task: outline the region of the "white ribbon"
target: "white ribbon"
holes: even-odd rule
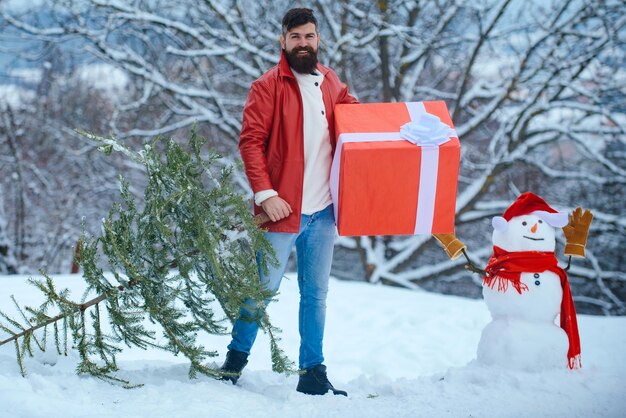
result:
[[[355,142],[394,141],[407,140],[422,147],[422,160],[420,170],[419,193],[414,234],[430,234],[432,230],[436,191],[439,155],[439,145],[449,141],[451,137],[458,137],[454,129],[445,124],[436,116],[427,113],[422,102],[407,102],[406,105],[410,115],[411,121],[401,127],[400,132],[352,133],[343,133],[338,138],[331,169],[330,185],[332,198],[334,203],[335,220],[338,224],[339,178],[341,166],[341,152],[344,143]]]

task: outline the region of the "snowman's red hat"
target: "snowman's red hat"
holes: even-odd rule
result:
[[[492,221],[494,228],[501,229],[505,228],[506,223],[515,217],[532,214],[537,216],[544,221],[553,227],[562,227],[568,224],[568,213],[558,211],[549,206],[544,200],[531,192],[525,192],[520,195],[515,202],[514,202],[507,208],[502,217],[494,217]]]

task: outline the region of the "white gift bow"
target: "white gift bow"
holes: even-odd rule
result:
[[[433,116],[441,124],[445,125],[448,130],[448,136],[444,139],[440,134],[441,127],[434,129],[441,141],[436,144],[424,144],[422,148],[422,161],[420,169],[420,176],[418,202],[416,213],[416,222],[413,234],[431,234],[434,215],[434,210],[438,169],[439,151],[438,145],[445,143],[452,137],[458,137],[455,130],[446,125],[437,117],[426,112],[423,102],[405,102],[412,121],[402,126],[408,126],[405,131],[415,131],[413,123],[417,122],[425,116]],[[340,157],[343,143],[354,142],[392,141],[407,140],[398,132],[374,132],[372,133],[343,133],[337,139],[337,143],[331,169],[330,185],[334,208],[335,221],[338,223],[339,176],[341,165]],[[436,124],[432,122],[425,122],[430,124],[436,128]],[[421,145],[412,140],[407,139],[417,145]],[[429,176],[429,181],[425,180]]]
[[[403,125],[400,130],[400,137],[417,145],[426,146],[438,146],[450,140],[451,135],[453,130],[447,125],[441,121],[439,117],[428,113],[424,113],[419,115],[417,120],[413,120]]]

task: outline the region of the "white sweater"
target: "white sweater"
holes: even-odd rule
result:
[[[304,169],[303,192],[301,212],[308,215],[326,208],[332,202],[329,181],[332,158],[332,150],[330,142],[329,131],[321,89],[321,85],[324,80],[323,74],[301,74],[293,71],[299,85],[303,103],[304,157]],[[255,195],[255,201],[258,206],[267,198],[278,195],[274,189],[258,191]]]

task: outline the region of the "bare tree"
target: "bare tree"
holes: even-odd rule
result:
[[[575,264],[571,271],[581,306],[590,311],[625,313],[624,257],[618,249],[625,233],[623,194],[626,172],[624,134],[624,78],[626,6],[619,0],[576,0],[546,3],[515,0],[391,0],[372,2],[364,0],[317,0],[313,5],[320,19],[322,36],[322,60],[331,65],[363,102],[382,101],[446,100],[462,143],[462,163],[457,203],[457,234],[469,244],[471,255],[484,263],[491,251],[489,217],[500,214],[520,191],[531,190],[562,209],[580,205],[589,207],[596,213],[589,242],[589,260]],[[84,121],[84,128],[130,140],[160,134],[179,135],[197,121],[203,134],[215,140],[212,145],[235,161],[241,109],[250,83],[277,62],[281,15],[293,4],[287,1],[215,0],[178,2],[93,0],[84,2],[58,1],[43,25],[31,15],[18,16],[3,10],[0,24],[68,51],[70,44],[83,60],[88,56],[111,64],[127,73],[130,83],[126,96],[98,121]],[[428,236],[341,238],[335,273],[346,276],[365,276],[368,281],[478,295],[480,279],[463,270],[462,261],[449,262]],[[78,125],[74,113],[48,128],[61,137]],[[242,175],[235,179],[244,188],[248,187]],[[343,259],[349,259],[350,269],[341,267]],[[354,259],[362,268],[354,271]]]
[[[71,74],[40,77],[40,84],[48,84],[43,94],[34,98],[23,97],[15,108],[5,108],[0,117],[0,183],[3,190],[1,202],[5,211],[3,218],[5,225],[0,225],[0,238],[3,234],[7,243],[7,254],[13,261],[12,271],[35,271],[40,268],[53,272],[68,272],[72,257],[85,220],[85,227],[92,233],[99,230],[99,224],[119,192],[117,177],[120,172],[130,175],[137,185],[142,174],[133,164],[116,157],[105,157],[73,130],[77,126],[87,126],[94,128],[110,117],[112,107],[108,98]]]
[[[610,210],[600,202],[618,197],[622,201],[626,174],[624,158],[613,158],[606,153],[610,146],[624,146],[624,107],[620,104],[625,92],[623,80],[615,76],[624,62],[624,3],[602,1],[558,2],[549,7],[504,0],[479,2],[378,2],[364,13],[353,13],[356,48],[376,57],[382,80],[374,89],[381,99],[401,101],[447,99],[463,148],[461,182],[457,204],[457,234],[470,242],[471,253],[483,261],[492,252],[487,219],[501,213],[520,191],[533,190],[563,207],[581,205],[593,208],[596,214],[589,263],[572,268],[573,275],[596,284],[593,296],[579,299],[603,310],[625,313],[623,282],[626,277],[617,252],[608,251],[614,256],[596,258],[596,254],[607,254],[604,242],[593,242],[600,234],[602,238],[624,236],[624,223],[614,217],[625,212],[613,204]],[[391,240],[375,237],[341,241],[348,247],[360,249],[369,281],[386,281],[409,287],[426,286],[435,279],[455,280],[469,278],[459,262],[432,262],[429,237],[418,236]],[[379,30],[379,47],[363,48],[367,35]]]
[[[4,208],[2,202],[0,202],[0,274],[13,274],[18,272],[17,265],[13,252],[14,250],[7,233],[7,223]],[[3,195],[3,191],[0,186],[0,195]]]

